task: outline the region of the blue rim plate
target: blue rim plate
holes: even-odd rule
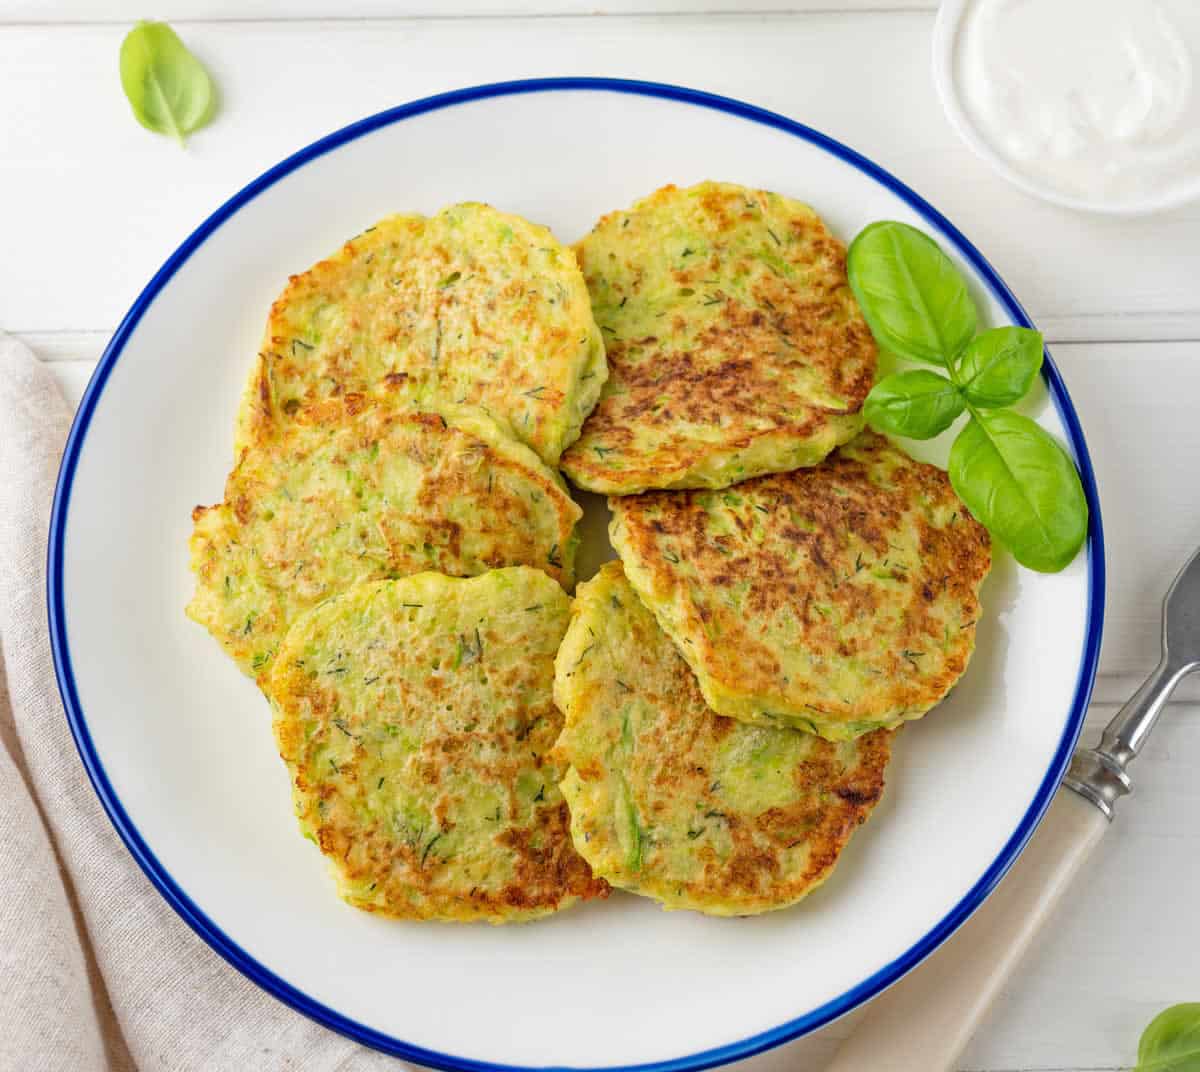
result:
[[[971,266],[1015,324],[1032,327],[1029,318],[991,266],[957,228],[915,192],[865,157],[822,133],[777,114],[728,98],[664,84],[596,78],[554,78],[490,84],[441,94],[396,107],[350,125],[297,152],[250,183],[205,220],[162,266],[139,296],[107,346],[81,402],[66,445],[51,515],[48,561],[49,627],[58,683],[73,736],[93,787],[127,848],[166,901],[222,957],[265,990],[303,1014],[359,1042],[397,1056],[439,1068],[481,1070],[518,1068],[431,1051],[375,1030],[312,999],[244,951],[207,916],[159,862],[114,791],[94,743],[76,686],[67,634],[64,595],[64,543],[76,471],[96,405],[123,350],[151,302],[200,245],[241,208],[284,177],[345,144],[376,130],[423,114],[487,98],[567,91],[596,91],[663,99],[732,115],[806,141],[860,171],[891,192],[945,237],[961,258]],[[1094,475],[1079,421],[1056,366],[1048,355],[1042,373],[1078,464],[1091,513],[1087,550],[1088,616],[1073,701],[1056,751],[1025,814],[986,872],[934,927],[900,956],[836,998],[788,1022],[730,1044],[665,1061],[627,1066],[648,1072],[704,1068],[744,1058],[813,1031],[873,997],[933,952],[983,901],[1007,871],[1033,833],[1059,785],[1083,723],[1097,666],[1104,604],[1105,580],[1101,517]]]

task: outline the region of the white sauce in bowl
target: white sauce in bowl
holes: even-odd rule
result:
[[[953,62],[960,106],[979,138],[1030,184],[1076,202],[1120,210],[1182,200],[1200,189],[1200,0],[973,0],[962,15]]]

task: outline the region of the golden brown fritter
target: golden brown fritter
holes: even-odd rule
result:
[[[346,393],[401,392],[418,401],[476,405],[506,424],[549,465],[555,465],[594,405],[606,375],[603,345],[574,256],[545,228],[481,204],[468,203],[450,207],[431,217],[398,215],[386,218],[349,241],[340,252],[292,278],[270,312],[262,348],[246,389],[238,422],[236,450],[270,436],[301,405]]]
[[[836,743],[794,730],[753,726],[715,714],[705,703],[692,672],[613,562],[579,588],[571,623],[556,660],[555,699],[566,720],[555,754],[570,765],[561,787],[571,810],[571,831],[576,847],[597,874],[616,886],[659,900],[666,908],[688,908],[716,915],[745,915],[784,907],[797,901],[828,878],[847,841],[881,798],[892,733],[884,730]]]
[[[568,622],[570,599],[543,572],[517,566],[464,580],[431,573],[355,586],[300,618],[288,633],[267,682],[280,752],[293,778],[295,807],[302,829],[328,858],[342,896],[353,906],[392,917],[500,923],[532,919],[609,892],[571,845],[568,809],[556,786],[562,771],[549,754],[563,722],[552,700],[553,658]]]
[[[759,724],[802,728],[832,739],[843,739],[920,717],[945,696],[967,667],[980,611],[978,591],[991,566],[988,532],[969,515],[941,469],[915,461],[879,435],[867,432],[815,468],[762,477],[723,491],[659,492],[609,500],[614,513],[610,534],[630,581],[692,667],[709,706],[722,714]]]
[[[506,565],[536,565],[567,587],[573,583],[574,527],[581,513],[558,478],[530,449],[508,437],[482,413],[461,407],[398,409],[381,401],[348,394],[300,409],[279,436],[248,448],[228,479],[223,503],[194,510],[195,529],[189,545],[197,589],[186,612],[209,630],[245,672],[261,679],[289,625],[300,613],[357,582],[432,570],[463,577]]]
[[[722,487],[762,474],[815,464],[861,429],[861,407],[874,379],[876,347],[847,282],[844,249],[808,206],[773,193],[709,182],[686,189],[667,186],[626,211],[606,215],[576,248],[608,354],[610,377],[578,441],[562,456],[562,468],[577,486],[608,494],[628,494],[654,488]]]

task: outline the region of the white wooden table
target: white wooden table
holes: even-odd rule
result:
[[[152,272],[204,216],[256,174],[312,139],[361,116],[428,93],[485,81],[562,74],[612,75],[675,82],[734,96],[798,118],[868,153],[946,212],[989,257],[1045,332],[1079,409],[1097,468],[1107,532],[1109,588],[1103,655],[1087,732],[1092,738],[1155,660],[1159,595],[1200,535],[1200,419],[1200,205],[1140,222],[1089,218],[1040,204],[1009,188],[959,143],[942,117],[928,69],[934,0],[526,0],[295,0],[285,7],[266,0],[158,0],[153,15],[171,20],[215,76],[221,95],[220,117],[182,150],[136,125],[120,92],[116,63],[122,35],[148,8],[131,0],[0,0],[0,326],[26,340],[52,367],[70,398],[77,400],[109,335]],[[1140,1029],[1162,1005],[1200,998],[1200,778],[1200,689],[1186,687],[1136,767],[1137,788],[1065,909],[1018,975],[964,1060],[964,1069],[1097,1072],[1131,1065]],[[818,1069],[854,1018],[745,1064],[756,1071]]]

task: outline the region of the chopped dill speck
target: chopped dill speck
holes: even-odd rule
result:
[[[540,398],[542,393],[546,390],[545,385],[540,385],[536,387],[522,392],[525,397],[534,398]]]
[[[442,834],[438,833],[431,838],[429,842],[425,846],[421,858],[420,864],[423,868],[427,858],[435,843],[442,838]]]
[[[401,606],[405,608],[418,609],[422,609],[424,604],[416,603],[402,603]]]
[[[480,660],[482,656],[483,645],[478,628],[475,628],[473,637],[467,634],[459,634],[457,641],[457,651],[450,669],[456,669],[461,666],[469,665]]]
[[[536,802],[544,802],[545,798],[545,787],[544,785],[540,787],[538,792],[533,799],[535,803]]]
[[[781,245],[782,244],[779,238],[771,228],[767,228],[767,232],[777,245]]]
[[[680,560],[678,555],[673,551],[668,549],[663,552],[663,557],[672,564],[678,564]]]
[[[558,544],[554,543],[547,555],[547,560],[550,565],[561,569],[563,564]]]

